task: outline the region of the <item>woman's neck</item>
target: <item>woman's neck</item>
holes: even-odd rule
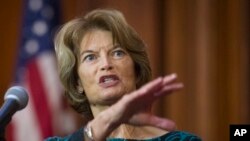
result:
[[[91,108],[92,113],[94,117],[94,118],[100,113],[110,107],[111,106],[104,105],[106,106],[100,105],[92,105],[90,106]]]
[[[117,129],[113,131],[110,135],[111,138],[127,138],[125,139],[133,138],[133,134],[134,134],[135,127],[131,126],[133,125],[121,124]]]
[[[157,128],[149,126],[137,126],[126,124],[122,124],[112,132],[109,137],[112,138],[118,138],[135,139],[144,139],[153,138],[164,134],[168,132],[167,131]],[[91,105],[91,109],[94,117],[95,118],[103,111],[110,107],[111,106],[103,105]],[[150,108],[147,109],[146,108],[144,112],[149,112],[150,114]]]

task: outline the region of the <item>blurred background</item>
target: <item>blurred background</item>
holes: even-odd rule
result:
[[[229,124],[250,124],[250,60],[250,29],[250,2],[247,0],[118,0],[61,0],[59,4],[61,8],[59,25],[62,24],[95,8],[114,8],[120,10],[124,15],[129,23],[139,34],[144,40],[148,46],[148,51],[153,71],[154,78],[160,75],[164,75],[172,73],[177,73],[179,81],[183,82],[185,87],[182,91],[176,92],[161,99],[155,105],[154,110],[158,115],[172,119],[176,122],[178,129],[190,132],[199,136],[206,141],[224,141],[229,140]],[[1,99],[0,103],[3,103],[3,97],[6,91],[12,84],[15,75],[20,45],[20,39],[22,35],[24,14],[24,4],[28,1],[2,1],[0,7],[0,42],[2,45],[0,58],[0,89]],[[42,138],[53,135],[63,135],[68,133],[53,129],[49,134],[41,136]],[[67,132],[71,132],[81,125],[82,121],[77,118],[77,122],[76,126],[71,126]],[[60,116],[64,117],[64,114],[58,114],[53,118],[56,119]],[[41,3],[41,0],[29,0],[31,1]],[[25,136],[26,140],[33,134],[31,132],[29,136]],[[69,109],[66,114],[72,113]],[[13,134],[9,136],[14,140]],[[42,71],[48,70],[44,67]],[[21,119],[21,111],[19,115]]]

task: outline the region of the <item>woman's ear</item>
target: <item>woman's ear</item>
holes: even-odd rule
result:
[[[78,79],[78,83],[77,88],[79,93],[80,91],[80,93],[84,92],[84,89],[82,83],[80,79]]]

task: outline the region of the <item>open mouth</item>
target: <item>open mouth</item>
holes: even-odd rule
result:
[[[110,87],[116,85],[119,81],[119,80],[118,76],[114,75],[106,75],[101,77],[100,76],[99,82],[100,86],[105,88]]]

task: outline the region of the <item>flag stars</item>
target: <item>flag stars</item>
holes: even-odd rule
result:
[[[27,0],[28,4],[26,5],[28,8],[27,12],[29,12],[29,15],[27,15],[28,23],[25,23],[24,29],[24,34],[23,39],[24,37],[23,43],[22,41],[23,53],[26,55],[23,55],[23,59],[28,59],[31,57],[35,57],[40,51],[51,50],[50,45],[51,47],[52,43],[50,36],[51,34],[50,32],[51,28],[54,24],[55,14],[57,14],[52,6],[54,6],[50,4],[55,2],[51,0]]]
[[[38,52],[39,48],[39,44],[38,44],[37,40],[31,39],[32,40],[29,40],[25,43],[24,48],[25,46],[25,51],[28,53],[26,54],[33,55]]]
[[[42,21],[35,21],[32,28],[32,32],[37,35],[39,36],[43,36],[48,30],[48,28],[46,22]]]
[[[40,10],[42,8],[43,4],[42,0],[29,0],[29,9],[30,9],[35,12]]]
[[[47,100],[51,100],[51,94],[47,93],[50,87],[53,88],[58,88],[49,84],[58,84],[54,82],[46,82],[49,80],[55,79],[53,74],[57,71],[53,70],[54,60],[50,59],[55,59],[54,56],[53,39],[52,41],[53,29],[58,25],[59,19],[59,6],[60,0],[24,0],[23,19],[21,31],[20,49],[18,53],[16,73],[15,76],[15,82],[26,86],[30,90],[30,94],[32,101],[30,105],[28,105],[28,110],[22,114],[24,117],[20,115],[13,119],[12,120],[14,127],[12,131],[10,137],[19,141],[40,141],[49,136],[54,134],[52,125],[54,125],[51,117],[54,116],[52,110],[47,106],[51,106],[51,101],[48,102]],[[43,105],[41,109],[41,101]],[[27,139],[26,135],[30,135]],[[48,76],[51,79],[47,79]],[[33,91],[30,89],[33,88]],[[49,67],[50,69],[46,69]]]

